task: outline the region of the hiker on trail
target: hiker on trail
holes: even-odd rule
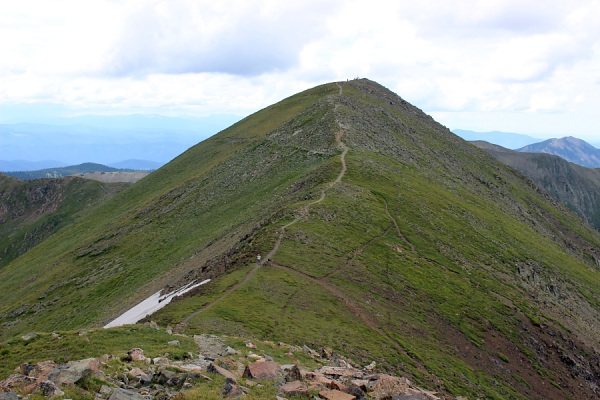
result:
[[[258,263],[259,265],[261,260],[261,256],[259,253],[257,256]]]

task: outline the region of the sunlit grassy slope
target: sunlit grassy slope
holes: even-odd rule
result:
[[[101,325],[142,298],[171,283],[227,253],[260,226],[262,221],[292,199],[297,199],[315,181],[326,180],[328,160],[335,151],[332,140],[323,136],[320,153],[300,142],[281,144],[265,135],[283,125],[324,96],[337,90],[334,84],[297,95],[241,121],[227,130],[191,149],[167,165],[139,182],[85,219],[76,221],[2,270],[0,286],[1,336],[33,329],[51,330],[93,325]],[[225,267],[211,265],[207,273],[220,274]],[[321,105],[310,116],[324,114],[325,105]]]
[[[259,112],[193,148],[97,210],[16,260],[0,273],[0,307],[3,337],[30,330],[49,330],[101,325],[139,300],[167,284],[174,286],[188,278],[215,278],[194,295],[174,303],[152,317],[161,324],[175,326],[195,312],[219,299],[216,305],[195,315],[181,328],[184,333],[209,332],[246,335],[294,343],[329,346],[366,364],[376,359],[381,368],[402,371],[426,386],[457,395],[493,398],[553,398],[590,396],[600,340],[600,236],[575,216],[554,204],[519,174],[459,138],[393,93],[366,79],[314,87]],[[297,219],[285,229],[279,249],[269,262],[255,271],[254,256],[271,252],[283,227]],[[340,183],[332,184],[342,169],[337,134],[348,147],[347,170]],[[325,199],[316,202],[325,189]]]

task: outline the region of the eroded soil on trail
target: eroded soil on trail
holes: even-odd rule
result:
[[[280,233],[273,247],[262,261],[257,262],[243,280],[227,289],[222,295],[215,300],[189,315],[177,325],[176,330],[181,331],[193,317],[212,308],[240,287],[249,281],[254,275],[260,266],[272,259],[277,253],[279,249],[287,228],[301,220],[308,215],[310,207],[323,201],[326,197],[326,192],[335,185],[341,182],[344,176],[347,171],[347,167],[345,159],[349,149],[342,141],[344,133],[343,125],[339,123],[340,129],[336,133],[335,138],[337,145],[342,150],[340,157],[341,169],[335,180],[329,183],[321,192],[320,198],[302,207],[297,215],[292,221],[285,225],[280,229]],[[342,86],[338,84],[339,90],[339,96],[342,96]],[[348,305],[347,299],[343,301]]]

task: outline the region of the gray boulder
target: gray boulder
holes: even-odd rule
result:
[[[136,391],[119,388],[116,388],[112,394],[109,398],[109,400],[145,400],[145,397]]]

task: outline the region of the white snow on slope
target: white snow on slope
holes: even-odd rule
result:
[[[159,291],[147,298],[103,327],[106,328],[120,326],[128,324],[134,324],[148,315],[150,315],[169,304],[172,298],[176,297],[188,292],[201,285],[208,283],[210,278],[199,283],[194,284],[193,282],[175,291],[163,296],[161,296]]]

